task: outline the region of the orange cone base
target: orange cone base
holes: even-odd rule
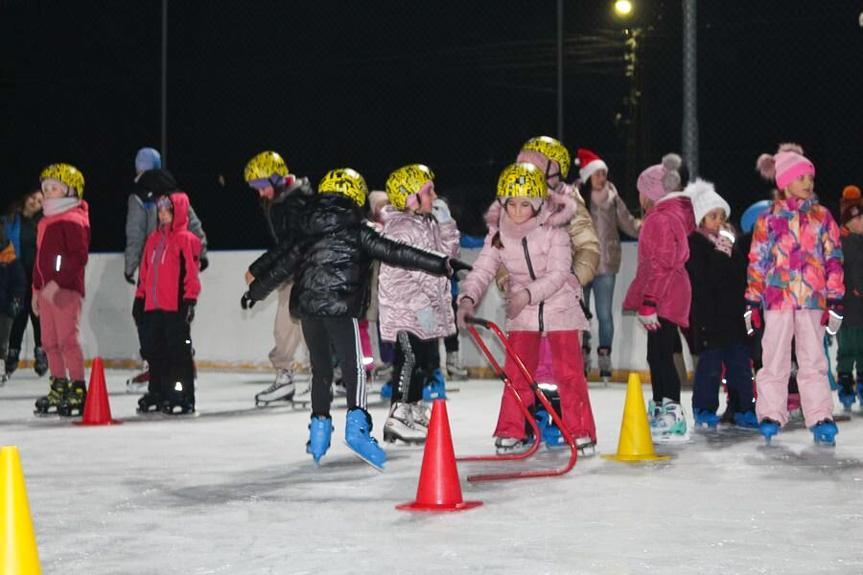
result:
[[[76,425],[81,426],[92,426],[115,425],[120,425],[124,422],[116,420],[109,420],[102,422],[92,422],[80,421],[72,422]]]
[[[602,459],[624,462],[636,463],[644,461],[667,461],[672,459],[672,455],[658,455],[654,454],[638,455],[628,455],[606,454],[601,454]]]
[[[416,501],[396,506],[397,510],[412,511],[439,512],[447,512],[462,511],[474,508],[482,505],[483,501],[465,501],[457,503],[443,504],[426,504]]]

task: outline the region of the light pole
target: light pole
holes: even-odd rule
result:
[[[696,0],[683,0],[683,101],[682,148],[683,156],[688,165],[690,173],[690,178],[694,180],[698,174],[699,164],[699,156],[697,109],[697,46],[696,13]]]
[[[563,143],[564,137],[564,103],[563,92],[564,70],[564,52],[563,48],[564,40],[564,26],[563,22],[564,0],[557,0],[557,139]]]
[[[160,105],[160,123],[161,145],[161,156],[163,168],[167,162],[167,58],[167,47],[168,39],[167,35],[168,11],[168,0],[162,0],[162,33],[161,56],[161,82]]]

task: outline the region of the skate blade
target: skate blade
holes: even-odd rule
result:
[[[34,409],[34,415],[41,419],[59,417],[59,413],[56,411],[46,412],[42,412]]]
[[[408,445],[424,445],[426,442],[426,438],[404,438],[395,434],[390,434],[384,433],[383,440],[387,443],[394,444],[398,442],[401,442]]]
[[[310,405],[310,401],[301,400],[299,401],[293,401],[291,404],[294,409],[299,410],[304,410],[308,409]]]
[[[688,433],[684,435],[674,434],[665,435],[658,437],[653,438],[654,443],[662,444],[667,445],[680,445],[693,442],[690,436]]]
[[[293,396],[289,397],[281,398],[271,400],[267,400],[255,399],[255,403],[256,407],[273,407],[281,405],[285,405],[289,404],[293,402]]]
[[[344,442],[345,445],[353,455],[362,461],[378,471],[383,473],[384,469],[383,466],[379,466],[370,460],[364,457],[353,449],[347,442]]]

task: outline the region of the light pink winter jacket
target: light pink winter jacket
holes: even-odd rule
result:
[[[489,230],[483,249],[473,265],[473,269],[459,285],[459,302],[467,298],[478,304],[502,264],[509,272],[509,293],[515,293],[525,288],[530,295],[530,302],[515,318],[506,318],[506,331],[559,331],[584,330],[589,328],[579,302],[582,296],[581,287],[571,269],[572,257],[568,226],[577,209],[574,197],[564,194],[551,194],[538,215],[519,225],[512,222],[499,202],[495,200],[485,216]]]
[[[630,285],[623,303],[623,310],[638,312],[647,296],[657,301],[657,315],[682,327],[688,327],[691,298],[691,285],[685,265],[689,257],[688,235],[696,229],[691,199],[681,194],[676,193],[667,195],[648,211],[641,228],[639,238],[636,276]]]
[[[456,330],[452,303],[451,286],[448,278],[433,275],[420,271],[409,270],[381,263],[378,284],[378,297],[381,337],[384,341],[396,341],[398,331],[407,331],[422,339],[431,339],[454,334]],[[433,217],[409,214],[387,205],[381,211],[384,235],[395,240],[417,247],[440,252],[452,258],[458,258],[460,236],[455,221],[439,224]]]

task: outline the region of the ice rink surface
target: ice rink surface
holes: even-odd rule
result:
[[[386,447],[390,458],[382,474],[352,456],[343,443],[345,398],[337,398],[332,416],[336,427],[332,449],[317,469],[304,451],[309,413],[287,407],[256,409],[252,397],[270,382],[269,374],[201,372],[198,384],[198,417],[189,419],[139,418],[134,412],[138,396],[124,393],[129,372],[109,371],[107,377],[112,413],[125,424],[84,429],[64,420],[32,416],[33,401],[47,391],[47,379],[36,380],[30,370],[18,372],[0,391],[0,445],[18,445],[44,574],[64,574],[515,573],[699,573],[863,573],[863,416],[857,406],[850,422],[841,422],[837,448],[816,447],[800,422],[781,431],[768,448],[758,434],[722,429],[715,434],[695,433],[691,443],[662,451],[676,455],[670,463],[624,464],[593,457],[580,459],[573,471],[563,477],[469,484],[464,476],[491,469],[562,464],[567,453],[541,451],[532,461],[506,464],[460,463],[464,499],[484,501],[482,507],[459,513],[419,514],[394,510],[396,505],[414,500],[422,459],[422,447]],[[498,381],[467,381],[447,402],[456,455],[490,453],[501,387]],[[616,452],[626,386],[590,386],[601,454]],[[379,441],[387,407],[375,395],[369,399]],[[689,393],[682,399],[689,413]]]

